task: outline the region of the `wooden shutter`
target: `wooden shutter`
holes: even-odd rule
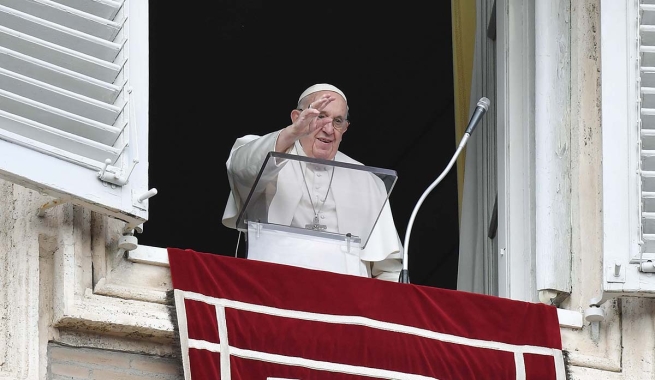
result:
[[[603,283],[604,299],[615,295],[636,295],[655,296],[655,169],[655,0],[629,0],[625,1],[603,0],[601,4],[601,61],[603,159],[603,202],[604,236],[603,259],[604,266]]]
[[[148,85],[148,0],[0,0],[0,177],[89,207],[138,225],[147,219],[147,201],[137,199],[147,191]]]

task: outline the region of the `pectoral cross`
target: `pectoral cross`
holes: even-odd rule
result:
[[[317,230],[317,231],[321,230],[325,230],[327,229],[327,225],[324,225],[320,224],[319,217],[320,216],[316,215],[315,216],[313,220],[313,223],[305,225],[305,228],[313,230]]]

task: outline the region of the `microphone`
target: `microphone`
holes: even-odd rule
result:
[[[403,261],[403,268],[400,273],[398,283],[410,283],[409,279],[408,264],[408,255],[411,230],[418,210],[428,195],[446,175],[450,171],[461,151],[467,143],[468,139],[488,109],[491,101],[486,97],[482,97],[478,102],[476,107],[458,147],[447,166],[437,179],[427,188],[418,201],[411,215],[405,235]]]
[[[469,135],[471,135],[479,122],[481,121],[483,115],[487,112],[490,102],[488,98],[482,97],[478,102],[475,110],[471,118],[465,131]]]

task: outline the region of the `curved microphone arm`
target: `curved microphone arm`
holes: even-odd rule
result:
[[[420,207],[429,194],[441,181],[448,173],[456,161],[460,153],[465,146],[471,134],[481,119],[483,114],[487,111],[490,103],[489,99],[483,96],[477,104],[476,109],[462,138],[459,145],[447,166],[435,181],[427,188],[419,199],[410,217],[404,240],[403,268],[398,279],[400,283],[409,283],[408,262],[408,255],[411,231],[416,216]]]

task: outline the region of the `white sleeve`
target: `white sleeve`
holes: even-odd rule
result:
[[[249,135],[237,139],[231,150],[229,157],[226,163],[227,174],[231,190],[222,219],[223,224],[230,228],[235,228],[236,220],[240,212],[243,202],[247,196],[267,154],[275,149],[275,145],[280,131],[276,131],[263,136]]]
[[[388,258],[381,261],[371,262],[372,268],[371,273],[372,277],[377,279],[398,282],[399,278],[402,268],[402,260],[394,258]]]

